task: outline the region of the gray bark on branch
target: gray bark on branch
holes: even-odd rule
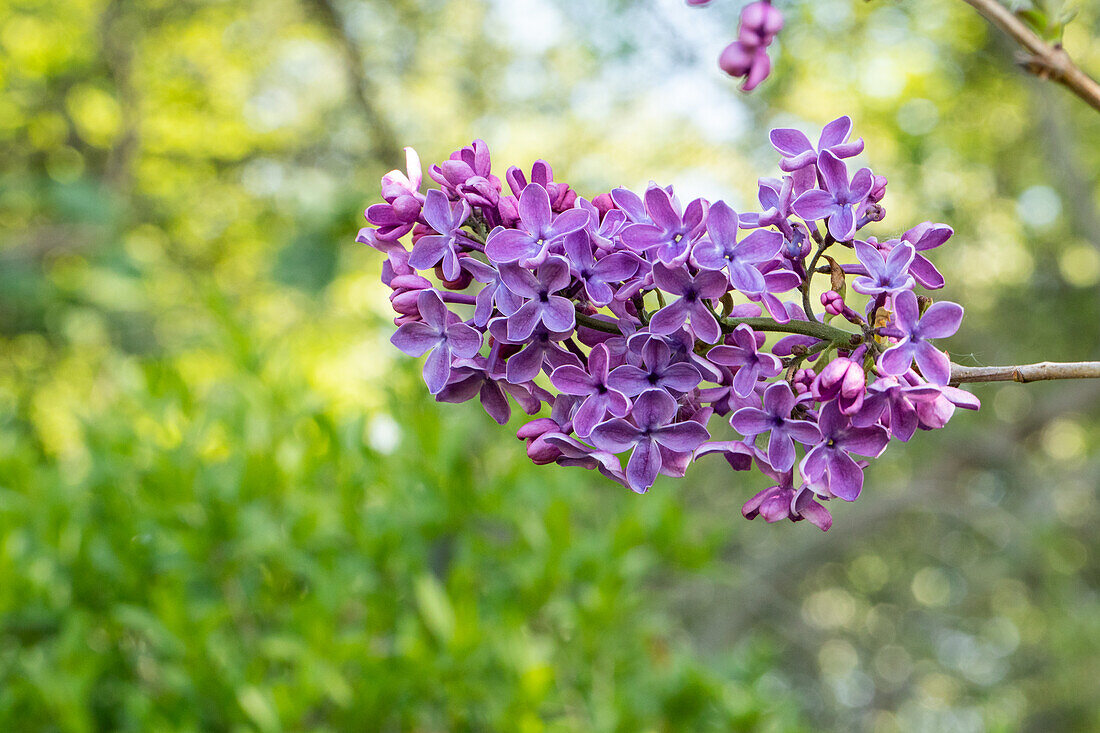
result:
[[[971,367],[952,364],[950,384],[955,385],[965,383],[1013,381],[1023,383],[1048,380],[1100,378],[1100,362],[1071,362],[1067,363],[1045,362],[1024,365],[979,367]]]
[[[1039,77],[1060,83],[1096,110],[1100,112],[1100,84],[1080,68],[1060,44],[1052,44],[1043,39],[1021,19],[996,0],[964,0],[991,23],[1015,40],[1028,53],[1022,65],[1029,72]]]

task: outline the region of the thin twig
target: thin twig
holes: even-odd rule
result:
[[[1100,83],[1079,68],[1061,45],[1049,43],[1042,38],[1023,21],[996,0],[964,0],[991,23],[1011,37],[1027,51],[1028,55],[1022,65],[1029,72],[1041,78],[1055,81],[1063,85],[1096,110],[1100,112]]]
[[[1047,380],[1100,378],[1100,361],[1063,363],[1045,362],[1024,365],[981,367],[971,367],[952,364],[950,384],[955,385],[963,383],[1012,381],[1024,383]]]

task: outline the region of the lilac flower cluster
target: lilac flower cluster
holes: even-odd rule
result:
[[[683,205],[671,188],[651,184],[642,195],[621,187],[588,200],[554,178],[551,166],[539,160],[528,175],[513,166],[501,179],[493,175],[487,146],[480,139],[428,171],[440,188],[422,191],[422,171],[416,153],[407,148],[408,173],[390,172],[382,181],[383,202],[369,207],[358,239],[386,255],[383,274],[397,318],[392,344],[410,356],[427,355],[422,375],[439,402],[463,402],[477,397],[493,420],[508,422],[513,402],[534,418],[518,431],[532,461],[592,468],[640,493],[662,475],[682,477],[692,460],[718,453],[735,470],[759,469],[773,481],[742,508],[746,518],[808,520],[825,530],[832,524],[824,501],[859,497],[868,460],[878,457],[891,439],[908,441],[918,429],[942,428],[957,408],[978,409],[976,397],[949,385],[950,361],[931,341],[955,334],[963,315],[961,306],[916,295],[915,287],[942,288],[943,277],[923,254],[949,240],[951,228],[925,222],[892,239],[856,238],[861,229],[884,218],[885,179],[862,167],[851,174],[844,160],[862,152],[863,140],[850,141],[851,120],[845,116],[826,125],[816,146],[795,129],[772,130],[783,176],[759,180],[760,212],[738,213],[725,203],[696,199]],[[811,288],[815,275],[829,278],[822,321],[812,310]],[[707,428],[717,417],[729,422],[730,434],[716,437]]]
[[[737,39],[728,45],[719,57],[719,66],[729,75],[736,78],[745,78],[740,88],[746,92],[751,91],[767,78],[771,70],[771,62],[767,49],[783,26],[784,20],[780,11],[772,6],[770,0],[758,0],[747,5],[742,9]],[[711,0],[687,0],[687,5],[699,7],[710,4]]]

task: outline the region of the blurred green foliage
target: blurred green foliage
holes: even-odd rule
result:
[[[406,143],[434,161],[477,135],[489,140],[499,167],[544,157],[585,193],[655,179],[748,208],[757,177],[776,170],[764,133],[771,124],[817,125],[848,112],[868,142],[867,162],[891,179],[885,235],[928,218],[951,223],[959,234],[936,256],[969,316],[950,348],[966,364],[1100,356],[1100,119],[1059,90],[1015,72],[1010,49],[960,2],[790,1],[774,79],[750,99],[737,95],[712,62],[736,24],[737,2],[691,12],[677,0],[642,2],[438,0],[164,2],[160,0],[26,0],[0,4],[0,722],[0,731],[653,730],[1091,731],[1100,727],[1100,538],[1096,537],[1100,390],[1085,383],[976,387],[986,409],[899,447],[877,464],[857,505],[834,507],[834,530],[744,523],[738,507],[761,486],[708,463],[637,498],[581,470],[530,466],[520,444],[473,405],[435,405],[418,382],[418,365],[394,353],[377,256],[351,244],[361,211]],[[1085,2],[1063,38],[1085,69],[1100,70],[1100,9]]]

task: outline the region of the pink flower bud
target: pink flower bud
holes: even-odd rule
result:
[[[556,447],[548,443],[541,437],[532,439],[527,442],[527,456],[537,465],[543,465],[551,463],[564,454]]]
[[[401,292],[395,291],[391,296],[391,304],[395,312],[403,315],[419,317],[419,311],[417,305],[417,300],[420,290],[406,290]]]
[[[866,386],[866,375],[861,365],[854,360],[840,357],[829,363],[817,377],[811,390],[816,400],[823,402],[837,400],[842,413],[849,415],[856,413],[862,407]]]
[[[783,15],[768,2],[761,0],[746,6],[742,11],[739,32],[739,40],[748,45],[768,46],[776,35],[783,28]]]
[[[539,437],[548,432],[560,432],[561,429],[557,422],[550,418],[539,418],[523,425],[517,432],[517,439],[526,440]]]

